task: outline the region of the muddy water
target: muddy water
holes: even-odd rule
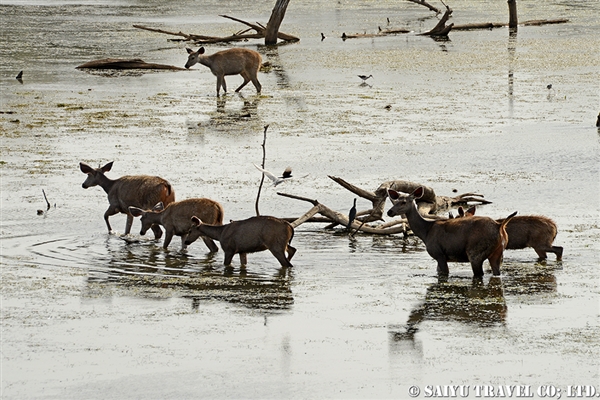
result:
[[[424,8],[404,2],[340,1],[291,3],[281,30],[301,37],[301,42],[272,49],[251,41],[240,45],[259,50],[274,68],[259,76],[264,92],[257,96],[252,85],[217,100],[214,78],[204,66],[181,72],[92,73],[75,70],[76,65],[98,58],[125,57],[181,66],[186,62],[185,43],[168,41],[166,36],[132,28],[133,23],[192,33],[227,35],[241,27],[217,16],[222,13],[254,21],[267,21],[273,2],[209,2],[102,1],[2,1],[2,39],[0,43],[2,210],[2,398],[407,398],[410,386],[420,386],[422,398],[428,385],[469,385],[471,398],[476,396],[474,385],[526,385],[536,397],[540,385],[553,385],[565,395],[568,385],[592,385],[600,391],[599,310],[599,131],[594,125],[599,109],[599,5],[596,1],[519,3],[520,20],[567,17],[569,24],[519,28],[515,36],[503,30],[452,33],[446,42],[414,35],[342,41],[340,33],[375,32],[379,26],[425,31],[437,22]],[[108,235],[102,217],[108,203],[101,188],[81,189],[80,160],[95,165],[115,161],[110,177],[137,173],[162,175],[172,183],[179,199],[207,196],[223,203],[227,220],[251,217],[260,177],[252,165],[262,160],[263,127],[268,124],[266,168],[277,172],[291,164],[298,179],[263,191],[259,208],[264,215],[300,216],[310,204],[277,196],[277,190],[313,198],[343,213],[351,207],[353,196],[326,177],[333,174],[370,190],[389,179],[405,179],[429,185],[442,195],[470,191],[482,193],[493,203],[480,209],[480,214],[501,217],[513,213],[550,215],[560,227],[555,243],[565,247],[564,262],[537,263],[533,249],[506,252],[502,277],[474,281],[468,264],[451,264],[448,280],[437,279],[434,264],[418,238],[355,236],[309,224],[297,228],[293,243],[298,250],[292,270],[281,270],[270,253],[250,254],[248,270],[222,268],[222,252],[211,256],[201,242],[182,255],[176,237],[166,253],[156,241],[138,235],[139,221],[127,241],[120,237],[126,223],[123,215],[110,219],[117,234]],[[455,1],[454,23],[506,20],[506,2]],[[238,87],[240,77],[229,77],[229,88]],[[364,86],[357,74],[374,75]],[[23,84],[13,78],[23,69]],[[42,188],[51,206],[47,212]]]

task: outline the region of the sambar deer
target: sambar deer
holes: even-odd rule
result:
[[[388,211],[388,217],[405,214],[412,231],[424,242],[429,255],[437,261],[437,271],[439,275],[448,275],[448,261],[461,262],[470,262],[474,276],[480,277],[484,275],[483,262],[488,259],[494,275],[500,275],[500,268],[503,256],[503,251],[508,240],[505,229],[506,225],[516,213],[511,214],[503,223],[499,223],[488,217],[459,218],[444,220],[427,220],[419,214],[415,200],[420,198],[423,194],[423,188],[419,187],[411,194],[400,193],[388,188],[388,194],[394,206]]]
[[[182,244],[181,250],[183,251],[191,242],[186,244],[186,240],[193,225],[191,220],[192,216],[198,216],[208,223],[215,225],[223,225],[224,210],[220,203],[206,198],[193,198],[171,203],[165,207],[161,201],[150,210],[145,210],[136,207],[130,206],[128,212],[135,217],[141,217],[142,227],[139,235],[145,235],[148,229],[155,225],[160,225],[164,227],[165,231],[165,236],[162,248],[167,249],[174,235],[180,236]],[[218,248],[212,239],[206,237],[202,237],[204,242],[211,252],[217,252]]]
[[[262,88],[257,76],[262,60],[261,54],[253,50],[242,48],[234,48],[217,52],[211,55],[204,55],[205,50],[203,46],[196,51],[186,48],[189,55],[185,68],[188,69],[197,63],[209,67],[211,71],[217,78],[217,96],[219,96],[221,86],[226,93],[227,91],[225,76],[230,75],[241,75],[244,81],[234,92],[239,92],[250,80],[254,85],[259,94]]]
[[[258,216],[238,221],[233,221],[228,224],[219,226],[205,224],[202,220],[195,216],[191,218],[194,225],[186,241],[191,243],[199,236],[203,235],[219,241],[225,254],[224,265],[229,266],[235,254],[239,254],[241,265],[245,267],[247,260],[247,253],[269,250],[283,267],[293,267],[290,261],[297,250],[291,246],[291,241],[294,235],[294,230],[291,224],[279,218],[268,216]],[[288,255],[286,259],[285,251]]]
[[[555,222],[551,219],[547,217],[539,215],[527,215],[525,216],[514,216],[506,226],[506,231],[508,235],[508,241],[506,249],[523,249],[529,247],[533,248],[538,255],[540,261],[547,259],[547,252],[555,253],[557,261],[562,261],[563,247],[552,245],[557,235],[557,227]],[[459,208],[459,216],[464,217],[470,217],[476,214],[476,207],[472,207],[461,214]],[[501,223],[505,219],[496,219],[496,221]]]
[[[95,186],[100,186],[108,194],[109,207],[103,216],[109,233],[113,231],[109,222],[109,217],[118,213],[122,213],[127,214],[127,219],[125,233],[129,235],[133,221],[133,217],[128,211],[130,206],[147,209],[160,202],[164,204],[169,204],[175,200],[175,194],[169,182],[166,180],[157,176],[138,175],[134,176],[123,176],[115,180],[106,177],[105,173],[111,170],[113,162],[108,163],[102,167],[96,169],[80,161],[80,168],[82,172],[88,175],[82,186],[85,189]],[[159,226],[155,225],[151,227],[157,240],[162,236],[162,231]]]

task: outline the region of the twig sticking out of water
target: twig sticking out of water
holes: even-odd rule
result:
[[[265,176],[264,174],[261,174],[261,180],[258,191],[255,206],[256,215],[260,217],[259,206],[259,200],[262,188],[264,182]],[[265,168],[266,150],[266,144],[267,132],[269,125],[267,124],[264,128],[264,134],[262,146],[263,152],[263,158],[262,163],[261,165],[263,169]]]
[[[48,211],[51,207],[51,206],[48,200],[45,192],[43,188],[42,191],[42,192],[47,205],[46,211]],[[44,210],[38,209],[37,211],[37,215],[42,215],[46,212]]]

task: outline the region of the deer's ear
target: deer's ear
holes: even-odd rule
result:
[[[162,211],[164,210],[164,206],[163,202],[160,202],[158,203],[154,206],[152,210],[155,211]]]
[[[101,166],[101,170],[104,172],[107,172],[111,170],[114,161],[112,161],[108,163],[102,167]]]
[[[204,47],[200,47],[198,51],[198,54],[204,54],[205,50]]]
[[[422,197],[424,193],[424,189],[422,186],[418,188],[410,195],[412,196],[416,199],[418,199]]]
[[[195,53],[194,52],[192,49],[188,48],[186,48],[186,50],[188,53],[189,54]]]
[[[392,200],[396,200],[400,197],[399,196],[398,192],[392,189],[388,189],[388,195]]]
[[[94,170],[93,168],[86,164],[82,162],[80,162],[80,169],[83,173],[88,174],[92,173]]]
[[[199,226],[201,224],[201,220],[197,217],[196,216],[192,216],[191,219],[192,223],[196,226]]]

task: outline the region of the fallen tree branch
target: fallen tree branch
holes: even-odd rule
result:
[[[437,13],[442,13],[440,12],[442,11],[423,0],[407,0],[407,1],[422,5],[428,8],[428,9]]]
[[[459,24],[453,26],[452,30],[474,30],[487,29],[500,28],[508,26],[508,23],[494,22],[485,22],[483,23],[479,23]],[[562,18],[564,19],[558,19],[546,20],[548,19],[524,21],[518,25],[525,26],[539,26],[547,24],[555,24],[566,23],[570,20]]]
[[[185,70],[185,68],[162,64],[148,63],[140,59],[116,59],[108,58],[104,59],[91,61],[80,65],[75,68],[80,69],[150,69],[173,70]]]
[[[321,214],[332,221],[343,226],[347,226],[349,221],[348,216],[333,210],[315,200],[312,200],[304,197],[278,192],[278,195],[303,201],[309,202],[314,205],[309,211],[299,218],[298,218],[291,223],[294,228],[308,221],[317,214]],[[381,228],[377,226],[366,225],[356,220],[352,223],[351,228],[367,233],[385,235],[401,233],[406,234],[406,222],[403,220],[397,220],[397,223],[392,226]]]
[[[141,29],[164,34],[182,37],[184,41],[192,41],[199,44],[223,43],[239,41],[250,39],[261,39],[265,37],[266,32],[266,28],[259,23],[255,24],[250,23],[241,19],[225,15],[220,15],[220,16],[243,24],[249,27],[250,29],[246,29],[225,37],[221,37],[192,34],[187,34],[180,31],[178,32],[167,31],[162,29],[152,28],[140,25],[133,25],[134,28]],[[279,31],[277,37],[282,40],[289,42],[299,41],[300,39],[294,36]],[[247,33],[251,29],[252,29],[257,32],[253,34]]]

